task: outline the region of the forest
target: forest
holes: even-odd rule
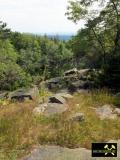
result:
[[[101,84],[106,86],[113,87],[120,87],[119,81],[120,79],[120,2],[117,0],[110,0],[101,11],[99,15],[95,16],[95,10],[89,10],[90,6],[96,1],[86,1],[82,0],[77,2],[70,1],[67,9],[66,16],[75,23],[82,19],[86,20],[85,28],[79,30],[77,34],[70,39],[70,40],[66,42],[62,41],[52,38],[51,39],[46,36],[43,37],[38,35],[29,34],[14,32],[7,28],[7,24],[1,21],[0,24],[0,86],[1,90],[12,90],[21,87],[30,85],[32,83],[37,83],[43,80],[58,76],[62,76],[64,71],[75,67],[79,69],[84,68],[91,68],[100,69],[103,73],[97,77]],[[104,2],[100,2],[102,6]]]

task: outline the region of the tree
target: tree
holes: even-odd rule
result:
[[[0,89],[3,90],[13,90],[19,88],[17,87],[21,87],[28,86],[31,82],[31,77],[27,74],[15,63],[11,63],[5,64],[7,63],[1,63],[0,66]]]
[[[2,22],[1,20],[0,22],[0,39],[4,40],[9,38],[10,34],[10,29],[7,28],[7,24]]]
[[[11,44],[9,40],[3,40],[5,41],[1,40],[0,41],[0,62],[3,63],[3,62],[6,63],[12,62],[16,62],[17,58],[17,54],[15,50],[13,45]]]
[[[120,18],[119,14],[120,10],[120,4],[119,0],[109,0],[106,4],[106,1],[100,0],[99,2],[96,0],[81,0],[79,1],[74,1],[76,2],[70,1],[67,10],[69,11],[65,14],[68,16],[68,20],[69,19],[76,23],[80,20],[82,19],[86,20],[86,26],[92,31],[95,38],[99,44],[99,45],[101,48],[103,54],[104,62],[105,60],[105,55],[107,51],[105,51],[109,48],[106,48],[104,40],[106,38],[102,36],[105,36],[106,32],[103,31],[108,31],[111,36],[111,33],[109,32],[112,28],[112,38],[114,41],[114,47],[112,46],[110,47],[115,48],[119,45],[118,44],[120,23]],[[104,6],[101,12],[99,10],[99,14],[98,15],[98,10],[99,8],[96,10],[91,9],[91,6],[95,4],[97,2],[100,4],[104,4]]]
[[[104,78],[106,82],[107,85],[110,81],[112,82],[108,85],[114,85],[116,81],[120,80],[120,70],[120,22],[120,1],[118,0],[111,0],[107,1],[99,0],[101,1],[93,0],[81,0],[77,1],[71,1],[69,2],[68,11],[66,14],[70,20],[74,21],[75,23],[82,19],[86,20],[86,25],[85,25],[90,31],[91,40],[96,40],[97,48],[99,48],[102,56],[103,57],[102,66],[104,73]],[[97,13],[96,10],[93,10],[92,5],[95,5],[96,1],[97,3],[105,5],[101,9],[97,8],[97,11],[100,10]],[[114,78],[111,79],[112,75]]]

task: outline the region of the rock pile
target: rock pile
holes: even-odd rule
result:
[[[69,70],[64,73],[63,77],[59,77],[53,78],[44,82],[44,84],[42,81],[41,85],[43,85],[47,88],[54,91],[54,90],[58,90],[66,88],[72,93],[75,92],[80,89],[90,89],[94,87],[94,82],[89,80],[88,80],[90,76],[91,72],[92,72],[94,71],[90,69],[86,69],[78,70],[75,68],[70,70]]]
[[[37,115],[43,114],[43,115],[47,116],[51,116],[56,114],[60,114],[66,111],[68,108],[69,107],[67,103],[67,99],[72,98],[72,95],[63,93],[59,94],[61,93],[57,94],[56,94],[48,98],[48,102],[43,104],[38,105],[38,107],[34,108],[33,113]]]

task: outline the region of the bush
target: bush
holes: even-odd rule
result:
[[[21,87],[29,85],[31,82],[32,81],[30,76],[23,71],[20,66],[19,66],[15,63],[11,63],[7,64],[5,63],[1,63],[0,66],[0,86],[1,90],[13,90],[19,88],[17,87]]]

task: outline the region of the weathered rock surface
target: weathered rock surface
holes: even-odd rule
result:
[[[68,109],[68,105],[66,104],[50,103],[48,103],[46,109],[45,107],[44,115],[47,116],[51,116],[56,114],[60,114],[64,112]]]
[[[35,85],[34,87],[26,89],[19,89],[10,93],[9,96],[9,100],[23,101],[23,100],[27,99],[32,100],[36,99],[39,95],[39,91],[37,87]]]
[[[120,140],[112,140],[108,142],[111,143],[117,143],[118,145],[118,156],[113,158],[109,157],[103,158],[97,157],[99,158],[94,157],[96,158],[91,157],[91,150],[85,149],[86,148],[81,148],[71,149],[58,146],[52,146],[44,145],[46,146],[41,146],[33,150],[30,155],[27,156],[21,159],[22,160],[119,160],[120,154]]]
[[[74,89],[85,89],[89,88],[94,87],[93,82],[89,81],[91,80],[88,81],[88,77],[90,77],[90,73],[94,71],[90,69],[85,69],[77,70],[76,68],[72,68],[74,69],[69,70],[65,72],[64,71],[64,75],[63,77],[59,77],[53,78],[44,82],[44,85],[49,89],[55,91],[58,89],[59,90],[64,88],[68,88],[67,89],[72,86],[76,88]]]
[[[96,108],[95,110],[97,115],[99,116],[101,120],[103,119],[107,119],[105,118],[110,119],[116,119],[117,118],[117,114],[114,114],[113,111],[112,107],[109,105],[104,105],[104,106]]]
[[[34,108],[33,112],[35,115],[39,115],[42,114],[46,116],[50,116],[56,114],[60,114],[64,112],[68,109],[68,107],[66,99],[74,98],[73,97],[73,96],[69,94],[65,93],[67,94],[63,93],[58,93],[60,94],[56,94],[50,97],[49,96],[48,102],[41,104],[38,105],[38,107]]]
[[[54,89],[58,87],[59,88],[60,83],[62,79],[61,77],[57,77],[55,78],[50,78],[52,79],[48,80],[45,82],[45,86],[49,89]]]
[[[64,76],[66,76],[73,75],[78,73],[78,70],[76,68],[72,68],[74,69],[69,70],[65,72],[64,71]]]
[[[76,113],[72,115],[71,115],[68,120],[71,121],[79,121],[77,122],[85,121],[85,117],[84,113]]]
[[[116,113],[119,117],[120,115],[120,108],[115,108],[114,113]]]
[[[56,94],[54,95],[50,97],[49,96],[49,101],[50,103],[54,103],[65,104],[66,102],[66,101],[60,94]]]
[[[39,107],[34,108],[33,113],[33,114],[38,115],[42,114],[46,116],[51,116],[56,114],[60,114],[64,112],[68,109],[68,105],[66,104],[52,103],[45,103],[38,106]]]
[[[0,93],[0,99],[3,99],[1,100],[6,99],[8,98],[8,94],[10,93],[6,92],[2,92],[4,93]]]
[[[66,99],[70,99],[74,97],[70,94],[66,93],[57,93],[56,95],[60,96]]]
[[[89,89],[93,87],[94,87],[94,83],[90,81],[86,80],[88,81],[79,80],[75,82],[74,82],[68,85],[70,86],[68,88],[70,92],[76,92],[77,90],[84,89]]]

